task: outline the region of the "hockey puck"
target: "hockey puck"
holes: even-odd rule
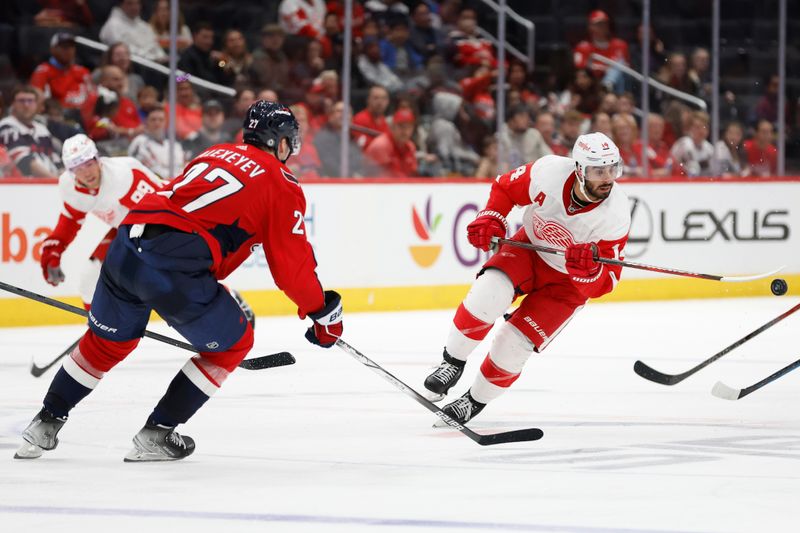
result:
[[[788,288],[787,282],[783,279],[779,278],[775,278],[771,283],[770,287],[771,291],[774,295],[779,296],[783,295],[787,292]]]

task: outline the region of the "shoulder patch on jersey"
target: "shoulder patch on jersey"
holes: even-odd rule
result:
[[[280,170],[284,178],[289,181],[297,185],[299,185],[299,181],[298,180],[295,176],[288,172],[283,168],[280,169]]]

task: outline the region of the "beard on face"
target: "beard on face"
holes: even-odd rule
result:
[[[613,187],[613,183],[599,183],[595,184],[588,180],[585,180],[585,190],[590,199],[596,201],[606,199],[610,194]]]

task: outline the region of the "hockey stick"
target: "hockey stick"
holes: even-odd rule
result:
[[[88,318],[88,311],[77,307],[0,281],[0,289],[70,312]],[[296,362],[293,356],[286,351],[242,361],[238,366],[250,370],[254,370],[294,364]],[[145,330],[144,336],[190,351],[198,353],[197,349],[190,344],[153,332]]]
[[[785,266],[782,266],[769,272],[747,276],[724,276],[686,271],[672,268],[656,266],[610,258],[598,257],[594,257],[595,261],[599,263],[673,275],[725,282],[742,282],[762,279],[773,275],[782,270]],[[494,246],[505,244],[561,256],[565,254],[564,250],[535,244],[522,242],[508,239],[493,237],[491,242]]]
[[[725,355],[733,350],[776,324],[800,309],[800,304],[798,304],[730,345],[711,357],[685,372],[678,374],[666,374],[652,368],[641,361],[637,360],[634,365],[634,370],[637,374],[646,379],[654,382],[666,385],[673,385],[682,381]]]
[[[485,435],[481,435],[462,425],[443,413],[440,408],[426,399],[419,393],[340,338],[335,344],[344,351],[391,383],[397,388],[412,398],[432,412],[447,425],[456,429],[477,443],[483,446],[505,443],[540,440],[543,436],[543,430],[536,428],[524,429]]]
[[[35,377],[39,377],[61,360],[63,358],[71,353],[79,343],[81,339],[79,339],[74,342],[64,351],[52,361],[44,366],[40,367],[35,364],[35,362],[32,362],[30,372]]]
[[[800,361],[799,359],[758,382],[742,389],[735,389],[719,381],[714,386],[712,390],[713,395],[720,398],[730,400],[737,400],[742,398],[770,383],[800,366]]]

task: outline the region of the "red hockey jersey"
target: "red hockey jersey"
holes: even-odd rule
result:
[[[300,318],[325,306],[323,291],[316,274],[316,261],[311,247],[307,240],[304,224],[306,201],[297,179],[272,155],[251,145],[219,144],[201,153],[187,165],[183,173],[168,184],[163,191],[145,196],[124,220],[122,224],[157,223],[200,234],[208,243],[213,259],[212,271],[217,279],[223,279],[236,269],[251,253],[256,245],[262,245],[275,283],[297,304]]]

